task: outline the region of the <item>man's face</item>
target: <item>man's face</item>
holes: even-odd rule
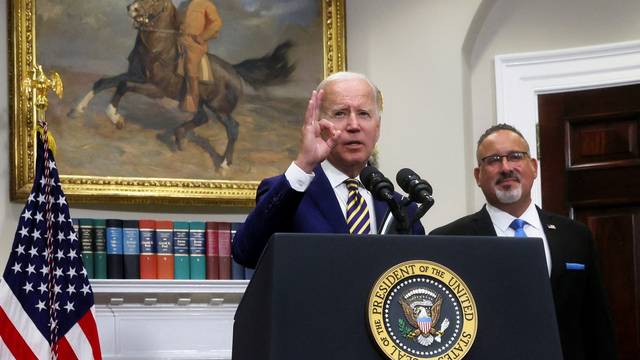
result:
[[[474,174],[477,184],[482,190],[488,202],[492,205],[504,210],[504,206],[509,204],[528,206],[531,200],[530,194],[534,179],[537,177],[537,161],[528,156],[528,147],[525,141],[514,132],[506,130],[500,130],[488,136],[478,147],[477,156],[479,163],[478,167],[474,169]],[[507,157],[493,158],[487,158],[495,155],[501,156],[511,155]],[[518,156],[518,153],[526,153],[526,156]]]
[[[370,156],[379,137],[380,129],[380,116],[377,110],[374,91],[367,81],[360,79],[348,79],[344,80],[335,80],[328,83],[324,89],[325,93],[321,109],[321,117],[331,121],[335,126],[336,130],[341,130],[337,143],[328,156],[328,160],[337,168],[350,176],[356,176],[365,165]]]

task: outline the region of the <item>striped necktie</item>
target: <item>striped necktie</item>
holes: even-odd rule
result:
[[[351,234],[370,234],[370,214],[366,202],[358,190],[358,180],[350,178],[351,179],[344,180],[348,190],[348,199],[346,213],[347,218],[346,221]]]
[[[524,230],[524,225],[527,224],[524,220],[516,218],[512,222],[509,226],[511,228],[515,231],[515,237],[527,237],[527,235]]]

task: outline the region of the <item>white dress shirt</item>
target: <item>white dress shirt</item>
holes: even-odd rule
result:
[[[549,275],[551,274],[551,257],[548,242],[536,208],[534,203],[532,201],[529,206],[523,214],[518,218],[525,221],[526,223],[523,228],[528,237],[537,237],[542,238],[543,242],[547,266]],[[508,237],[515,237],[515,230],[508,226],[517,218],[487,203],[486,206],[488,212],[491,218],[497,236]]]
[[[321,163],[322,168],[330,183],[333,189],[343,214],[346,220],[346,211],[348,199],[348,190],[344,181],[348,179],[349,177],[336,168],[327,160]],[[309,174],[305,172],[293,162],[286,171],[284,175],[293,189],[297,191],[304,192],[315,177],[315,173]],[[377,225],[373,198],[370,192],[364,188],[357,178],[360,193],[366,202],[369,211],[370,223],[370,234],[377,234]]]

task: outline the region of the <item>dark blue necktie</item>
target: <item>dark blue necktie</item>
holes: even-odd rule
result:
[[[512,222],[509,226],[511,228],[515,231],[515,237],[527,237],[527,235],[524,230],[524,225],[527,224],[524,220],[516,218]]]

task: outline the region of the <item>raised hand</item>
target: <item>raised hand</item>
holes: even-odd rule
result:
[[[340,130],[336,130],[333,123],[325,119],[320,119],[320,109],[322,98],[324,94],[324,90],[316,91],[314,90],[309,101],[305,116],[304,123],[301,132],[301,140],[299,153],[294,163],[307,173],[312,173],[314,168],[328,157],[331,150],[336,144],[336,139],[340,134]]]

